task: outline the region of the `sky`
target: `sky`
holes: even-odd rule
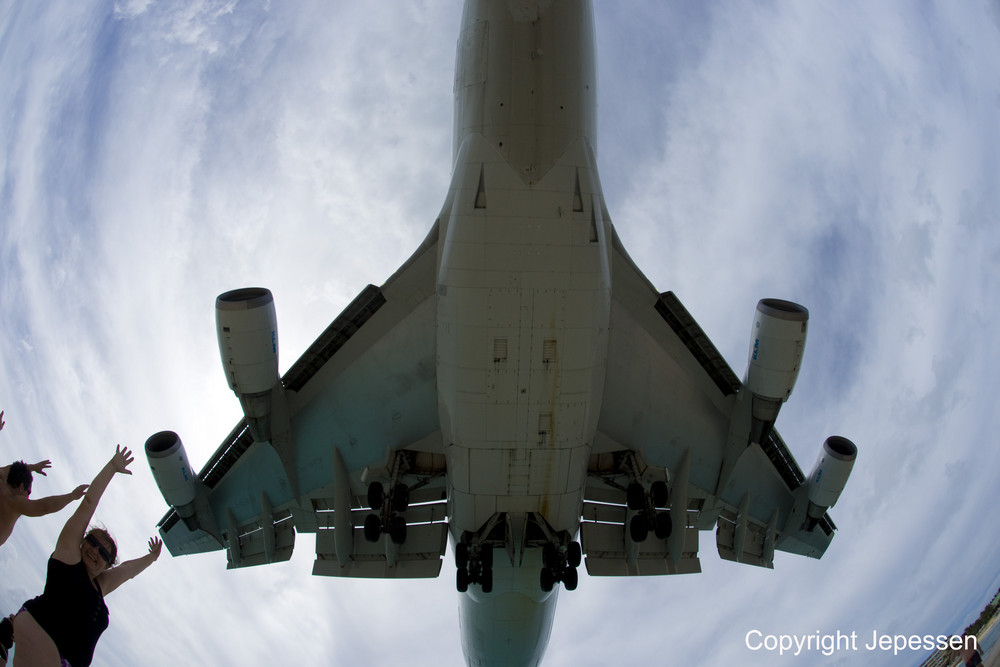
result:
[[[772,571],[719,560],[711,533],[701,534],[701,575],[630,579],[582,577],[578,590],[562,593],[545,666],[690,663],[875,665],[918,664],[927,651],[864,651],[872,635],[960,633],[1000,587],[1000,531],[993,516],[1000,460],[995,391],[1000,282],[1000,2],[988,1],[749,3],[596,0],[600,171],[610,215],[628,252],[658,289],[675,291],[739,376],[744,372],[754,305],[763,296],[795,300],[811,310],[803,372],[776,426],[803,468],[810,467],[825,436],[838,433],[858,443],[858,463],[832,516],[838,533],[821,561],[777,553]],[[450,179],[453,68],[460,2],[353,3],[233,1],[0,2],[0,402],[7,424],[0,436],[0,461],[52,459],[48,477],[35,477],[34,498],[88,483],[121,443],[137,452],[132,476],[114,479],[95,516],[116,536],[123,559],[142,555],[166,509],[141,452],[146,437],[161,429],[177,430],[199,469],[242,415],[222,373],[214,327],[214,298],[227,289],[260,284],[275,294],[283,372],[366,284],[381,284],[416,248],[439,213]],[[94,665],[409,664],[462,665],[451,553],[438,580],[354,581],[310,576],[315,538],[302,533],[289,563],[226,572],[223,552],[161,560],[108,597],[112,624],[97,646]],[[71,509],[48,517],[21,520],[0,552],[0,612],[9,613],[42,591],[46,560]],[[857,633],[859,650],[781,656],[746,646],[754,629],[764,635]]]

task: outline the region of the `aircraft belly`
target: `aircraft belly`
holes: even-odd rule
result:
[[[438,283],[437,371],[439,414],[452,488],[452,525],[455,532],[478,529],[494,512],[540,512],[555,528],[576,531],[587,463],[602,403],[610,311],[610,288],[605,234],[594,234],[593,211],[573,204],[582,200],[579,173],[584,170],[587,194],[598,188],[591,179],[585,146],[581,144],[534,186],[527,186],[504,159],[489,147],[471,139],[453,181],[454,204],[442,245]]]

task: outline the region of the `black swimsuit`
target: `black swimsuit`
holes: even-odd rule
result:
[[[42,595],[25,603],[24,607],[55,643],[61,657],[73,667],[87,667],[91,662],[98,639],[109,624],[109,614],[97,581],[92,582],[83,562],[70,565],[51,557],[48,561],[46,584]]]

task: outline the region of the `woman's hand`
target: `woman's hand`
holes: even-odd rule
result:
[[[114,468],[115,472],[125,474],[132,475],[131,471],[127,469],[127,466],[131,464],[134,459],[132,455],[131,451],[118,445],[116,448],[116,453],[112,458],[110,462]]]
[[[40,474],[43,476],[47,476],[47,473],[43,471],[51,466],[50,460],[45,460],[40,462],[27,466],[31,472]]]
[[[162,547],[162,540],[157,537],[153,537],[149,539],[149,554],[153,556],[153,561],[157,560],[160,554]]]

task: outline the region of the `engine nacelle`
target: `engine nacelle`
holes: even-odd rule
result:
[[[809,517],[814,520],[822,517],[828,508],[834,506],[841,494],[854,465],[857,455],[857,446],[851,441],[841,436],[831,436],[825,440],[815,465],[808,479]]]
[[[237,394],[255,442],[270,441],[271,429],[272,389],[279,383],[277,326],[273,297],[269,290],[262,288],[243,288],[224,293],[216,300],[216,322],[221,357],[229,386]]]
[[[167,504],[175,509],[191,530],[197,529],[195,499],[197,494],[196,477],[188,461],[184,447],[178,435],[171,431],[161,431],[149,437],[144,445],[147,459],[155,481]]]
[[[753,323],[745,386],[753,396],[752,411],[753,420],[752,441],[761,443],[772,427],[783,402],[787,401],[794,387],[799,371],[804,350],[808,320],[808,310],[799,304],[778,299],[763,299],[758,302]]]
[[[216,321],[220,353],[224,369],[230,388],[239,396],[255,395],[269,392],[279,379],[277,325],[273,297],[270,291],[264,288],[245,288],[226,292],[216,298]]]

